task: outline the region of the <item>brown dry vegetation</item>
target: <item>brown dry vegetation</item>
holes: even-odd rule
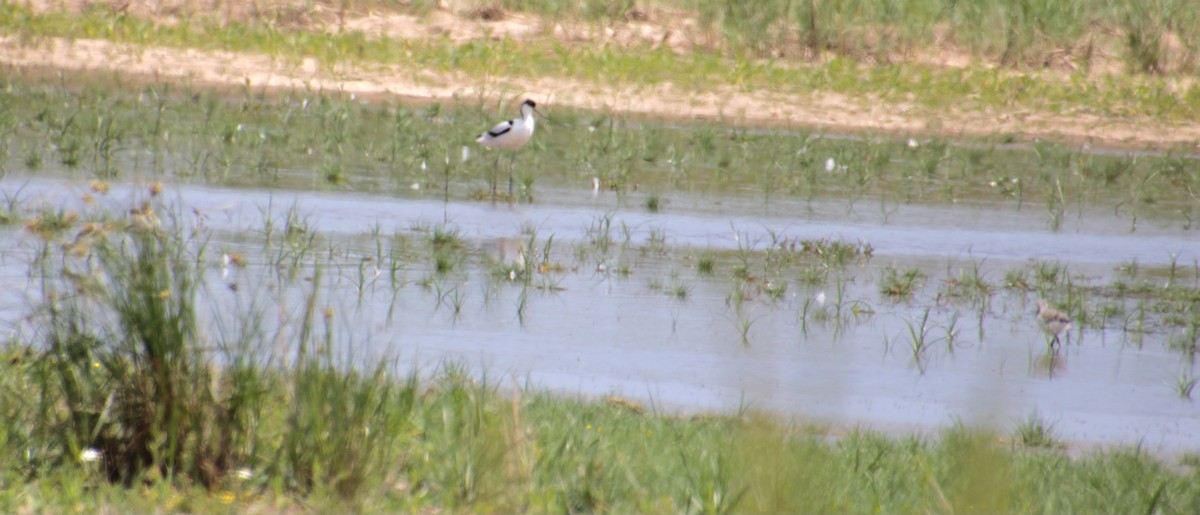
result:
[[[822,90],[800,94],[717,86],[703,93],[670,84],[642,87],[617,87],[562,78],[489,77],[485,80],[451,72],[416,71],[397,65],[321,67],[312,59],[288,63],[269,56],[234,52],[138,46],[99,40],[49,38],[33,45],[14,37],[0,37],[0,62],[16,67],[115,72],[136,80],[180,80],[199,85],[321,89],[367,96],[388,95],[422,102],[481,96],[529,96],[562,105],[667,118],[716,119],[756,125],[802,126],[837,131],[872,131],[969,136],[1002,134],[1122,147],[1171,147],[1200,143],[1200,125],[1188,120],[1171,122],[1138,115],[1106,115],[1040,111],[1022,108],[928,108],[899,101],[854,97]],[[78,11],[99,2],[129,15],[171,24],[196,16],[265,23],[297,30],[350,31],[396,39],[447,38],[458,43],[487,39],[521,41],[551,37],[570,44],[668,48],[679,54],[696,51],[721,51],[722,39],[687,13],[658,7],[632,10],[602,22],[508,12],[486,1],[445,1],[421,9],[409,2],[309,2],[294,0],[239,0],[206,2],[113,0],[36,0],[27,3],[36,10]],[[913,62],[942,67],[998,67],[1007,73],[1032,75],[1043,81],[1069,81],[1082,65],[1090,80],[1102,81],[1113,74],[1128,73],[1115,48],[1122,35],[1099,30],[1081,43],[1058,47],[1016,64],[1004,53],[989,59],[961,49],[949,28],[938,26],[934,43],[918,47],[902,47],[885,54],[872,52],[871,36],[855,48],[829,49],[783,61],[777,66],[804,66],[806,61],[848,54],[867,62]],[[1167,78],[1166,88],[1183,90],[1195,83],[1191,75],[1176,73]],[[762,52],[776,58],[803,45],[782,45]],[[1183,70],[1186,64],[1181,57],[1163,66]],[[878,28],[861,33],[886,39],[886,31]],[[1169,48],[1182,45],[1168,33],[1163,41]],[[1181,50],[1166,55],[1186,56]]]

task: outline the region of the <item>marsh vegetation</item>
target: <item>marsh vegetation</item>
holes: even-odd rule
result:
[[[0,90],[0,310],[5,330],[0,384],[0,511],[198,511],[989,512],[1196,512],[1200,504],[1192,397],[1200,326],[1199,163],[1186,147],[1128,151],[999,135],[956,139],[927,134],[841,134],[723,122],[678,124],[558,106],[520,157],[514,196],[490,195],[493,157],[470,142],[514,105],[493,95],[418,105],[312,90],[218,89],[108,75],[11,73]],[[965,27],[1007,19],[1007,31],[959,43],[1015,69],[1037,63],[1092,34],[1050,14],[1028,18],[1009,4],[948,13],[932,1],[904,28],[864,47],[849,47],[846,28],[884,15],[864,10],[852,16],[830,2],[781,5],[776,19],[817,29],[783,33],[731,5],[682,5],[724,38],[715,50],[666,71],[682,78],[732,54],[831,52],[839,57],[815,65],[836,71],[844,58],[885,61],[919,47],[950,15]],[[242,25],[199,18],[171,26],[99,7],[79,15],[37,13],[6,3],[0,25],[22,28],[24,37],[83,36],[265,50],[284,59],[314,53],[329,61],[389,59],[403,47],[421,67],[435,54],[479,74],[531,52],[583,64],[580,73],[612,73],[579,58],[577,46],[549,55],[534,46],[404,43],[340,33],[311,33],[268,22]],[[644,5],[597,12],[599,4],[502,3],[500,8],[616,22]],[[1067,345],[1053,346],[1034,319],[1041,298],[1073,319]],[[1167,45],[1169,66],[1130,66],[1136,74],[1184,73],[1189,48]],[[1102,28],[1125,22],[1129,7],[1081,5]],[[1160,105],[1169,116],[1190,116],[1186,90]],[[624,78],[666,54],[632,52]],[[1185,39],[1187,27],[1170,25],[1159,33]]]
[[[163,47],[246,53],[275,61],[344,78],[349,70],[394,67],[423,87],[467,76],[492,97],[528,75],[562,82],[558,88],[620,88],[628,94],[652,95],[656,88],[669,87],[674,94],[694,97],[713,92],[794,94],[831,93],[905,107],[923,107],[919,115],[933,133],[960,112],[985,110],[1021,120],[1013,134],[1044,123],[1046,113],[1065,119],[1088,115],[1177,122],[1194,119],[1200,106],[1200,89],[1187,78],[1194,72],[1200,55],[1199,8],[1184,0],[1158,2],[1075,0],[1040,7],[1027,2],[958,2],[923,0],[900,7],[893,3],[768,1],[743,6],[735,2],[618,2],[615,9],[598,9],[594,2],[556,1],[456,5],[444,11],[426,3],[335,2],[227,2],[217,12],[165,1],[136,6],[89,2],[81,10],[32,8],[17,2],[0,5],[0,27],[14,37],[8,42],[19,47],[55,47],[55,42],[89,38],[134,46],[117,54]],[[506,21],[507,14],[521,13],[519,19]],[[862,107],[851,101],[843,109]]]

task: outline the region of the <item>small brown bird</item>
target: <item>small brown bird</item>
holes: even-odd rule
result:
[[[1065,331],[1069,333],[1071,326],[1071,320],[1069,316],[1062,312],[1049,307],[1044,299],[1037,300],[1037,309],[1036,314],[1039,326],[1048,334],[1053,336],[1052,346],[1060,344],[1059,335]]]

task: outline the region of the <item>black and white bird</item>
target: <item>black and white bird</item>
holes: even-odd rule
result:
[[[1053,337],[1051,346],[1060,344],[1060,334],[1070,331],[1072,322],[1069,316],[1062,312],[1049,307],[1045,299],[1039,299],[1037,302],[1037,308],[1036,315],[1038,323],[1042,330]]]
[[[516,152],[520,148],[529,142],[535,130],[535,113],[542,115],[536,108],[536,104],[533,100],[527,99],[521,104],[521,118],[509,120],[501,123],[480,135],[476,141],[484,146],[501,150],[511,150],[509,177],[509,195],[513,193],[513,181],[512,170]],[[493,196],[496,191],[496,181],[493,173],[492,189]],[[498,168],[498,155],[496,164]]]

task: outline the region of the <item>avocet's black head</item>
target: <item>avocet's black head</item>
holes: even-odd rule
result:
[[[521,108],[522,116],[527,118],[532,117],[534,113],[543,117],[543,119],[547,117],[542,113],[536,109],[537,103],[531,99],[527,99],[522,103]]]

